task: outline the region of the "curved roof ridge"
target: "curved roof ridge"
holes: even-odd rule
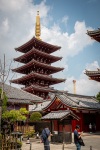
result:
[[[24,65],[14,69],[11,70],[13,71],[25,69],[29,64],[29,66],[33,65],[33,63],[41,65],[44,67],[50,67],[48,68],[53,69],[60,70],[60,71],[64,69],[64,68],[52,66],[47,64],[45,64],[41,62],[35,61],[37,60],[32,59],[30,62]]]
[[[14,61],[18,61],[19,59],[23,59],[34,53],[34,54],[37,53],[43,55],[41,56],[47,57],[52,59],[56,59],[61,60],[62,58],[62,57],[51,55],[45,52],[39,50],[35,48],[32,48],[31,50],[24,54],[16,58],[14,58]],[[53,62],[58,61],[56,60]]]
[[[67,79],[55,78],[50,75],[48,75],[40,74],[35,72],[31,72],[31,73],[16,79],[12,80],[10,80],[10,82],[13,81],[23,80],[22,79],[24,80],[28,77],[32,77],[30,76],[34,75],[46,78],[47,76],[47,79],[55,80],[59,80],[64,81]]]
[[[46,45],[47,46],[52,48],[56,48],[56,50],[60,49],[62,47],[59,46],[47,43],[41,40],[38,40],[38,39],[34,37],[29,40],[29,41],[22,45],[14,49],[17,51],[21,51],[22,53],[21,49],[23,49],[29,45],[30,44],[32,44],[36,42],[42,44]]]

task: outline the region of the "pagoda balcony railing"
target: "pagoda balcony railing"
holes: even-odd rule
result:
[[[45,60],[43,60],[38,58],[36,59],[35,60],[41,63],[47,64],[51,66],[51,63],[49,63]]]
[[[32,83],[28,85],[25,85],[25,88],[30,86],[34,85],[38,87],[40,86],[41,88],[41,86],[45,88],[49,88],[49,85],[44,85],[44,82],[43,84],[39,84],[33,83],[32,85]],[[20,89],[24,89],[24,87],[23,87]]]
[[[33,73],[37,73],[41,75],[46,75],[44,76],[51,77],[52,79],[52,75],[48,75],[46,72],[42,71],[33,71],[33,70],[28,74]]]

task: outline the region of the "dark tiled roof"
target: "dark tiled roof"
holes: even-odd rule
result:
[[[18,100],[18,104],[20,100],[21,104],[23,102],[24,103],[29,102],[27,103],[38,102],[42,102],[43,99],[35,95],[29,93],[20,89],[13,87],[9,85],[5,84],[4,87],[4,93],[5,91],[7,98],[8,96],[8,102],[14,101],[13,102],[15,101],[16,103]],[[2,86],[1,81],[0,83],[0,89]]]
[[[85,108],[96,109],[100,109],[100,104],[96,99],[96,98],[92,96],[88,96],[82,95],[72,94],[68,93],[67,96],[70,100],[77,104],[77,107],[80,108]]]
[[[95,97],[91,96],[80,95],[76,94],[66,93],[60,93],[62,92],[55,94],[54,93],[55,97],[54,95],[50,103],[47,104],[49,105],[47,105],[42,109],[44,110],[48,108],[55,100],[56,97],[60,99],[62,103],[66,105],[67,106],[71,107],[71,108],[86,109],[100,109],[100,104],[96,99]]]
[[[33,103],[29,100],[24,100],[12,99],[11,98],[9,99],[8,100],[9,103],[20,104],[31,104]]]
[[[60,110],[62,111],[52,111],[46,115],[41,118],[44,119],[49,119],[47,120],[53,119],[57,119],[62,120],[68,117],[69,116],[71,116],[75,119],[79,120],[79,117],[73,113],[73,112],[69,110],[64,111]]]

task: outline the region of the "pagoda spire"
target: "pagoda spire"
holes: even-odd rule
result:
[[[39,11],[37,11],[36,21],[35,30],[35,37],[40,40],[41,31],[40,24],[40,20]]]

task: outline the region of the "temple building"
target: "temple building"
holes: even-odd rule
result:
[[[16,61],[25,64],[20,67],[18,67],[14,69],[11,70],[18,73],[24,74],[25,75],[20,78],[9,81],[12,83],[20,84],[24,86],[23,87],[22,89],[26,91],[46,99],[48,98],[48,93],[50,92],[54,92],[54,88],[50,87],[52,85],[60,83],[65,81],[65,79],[55,78],[51,75],[60,71],[63,71],[64,68],[59,67],[55,67],[51,65],[53,63],[58,61],[62,59],[62,57],[57,57],[50,54],[62,48],[59,46],[50,44],[43,41],[40,38],[41,31],[40,30],[40,21],[39,12],[37,12],[36,21],[35,37],[34,37],[30,40],[21,46],[17,48],[15,48],[15,50],[23,53],[23,55],[19,57],[14,59],[14,61]]]
[[[38,104],[38,107],[35,107],[34,105],[34,109],[31,111],[38,111],[43,113],[43,115],[42,119],[46,121],[50,121],[51,125],[52,132],[54,131],[58,133],[62,132],[63,130],[63,123],[62,121],[65,117],[65,132],[70,132],[71,130],[74,131],[75,127],[77,124],[80,125],[80,130],[86,132],[90,131],[89,130],[89,126],[90,122],[93,126],[95,123],[96,127],[96,131],[100,131],[100,122],[97,120],[100,120],[100,104],[96,99],[94,96],[88,96],[84,95],[74,94],[63,92],[59,92],[55,93],[52,93],[52,96],[51,101],[47,101],[42,103],[43,104]],[[74,115],[72,121],[70,122],[68,124],[68,120],[70,121],[70,117],[69,119],[70,114],[71,113]],[[76,118],[77,116],[78,118],[77,120]],[[67,112],[67,117],[66,115]],[[74,117],[75,116],[75,119]],[[62,118],[59,118],[60,117]]]
[[[93,39],[99,42],[100,42],[100,28],[98,28],[98,30],[91,31],[87,31],[87,35],[88,35]]]
[[[98,71],[90,71],[86,70],[85,74],[88,76],[90,80],[94,80],[98,82],[100,82],[100,69],[96,70]]]
[[[100,82],[100,68],[98,68],[97,71],[90,71],[86,70],[85,74],[90,78],[88,79],[94,80],[98,82]],[[87,31],[87,35],[91,36],[90,37],[98,42],[100,42],[100,28],[98,28],[98,30],[91,31]]]

